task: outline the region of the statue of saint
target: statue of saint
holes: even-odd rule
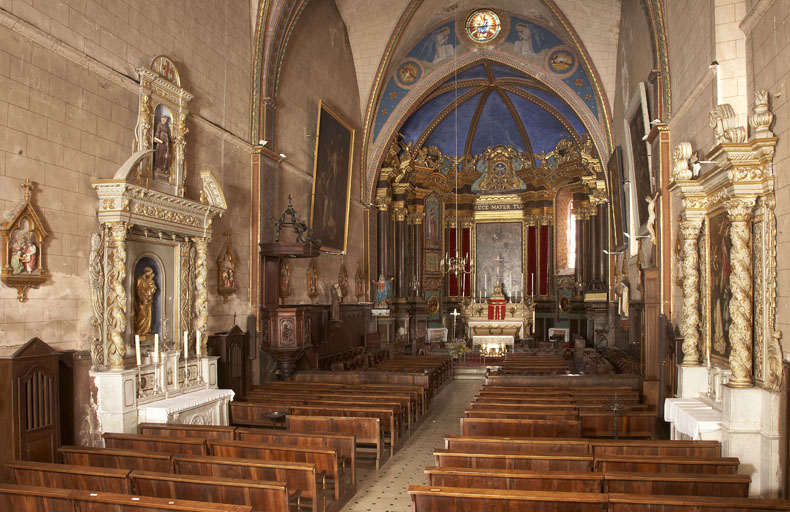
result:
[[[153,166],[154,170],[159,170],[165,173],[170,173],[171,151],[170,147],[171,141],[171,134],[169,122],[170,117],[162,115],[155,129],[154,139],[154,151]]]
[[[381,274],[378,281],[372,281],[376,288],[376,299],[374,307],[379,308],[389,308],[388,298],[392,282],[395,278],[385,279],[384,274]]]
[[[145,267],[144,271],[136,280],[135,308],[134,331],[134,335],[143,335],[147,334],[151,331],[153,314],[152,315],[153,297],[157,290],[154,271],[151,267]]]

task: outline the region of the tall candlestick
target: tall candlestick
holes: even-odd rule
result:
[[[198,330],[196,334],[196,356],[200,358],[201,350],[201,331]]]
[[[155,333],[154,342],[154,356],[153,358],[155,363],[159,364],[159,335]]]
[[[135,344],[136,358],[136,362],[137,366],[141,366],[141,357],[140,344],[140,340],[139,335],[135,335]]]

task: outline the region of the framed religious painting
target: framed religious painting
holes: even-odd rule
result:
[[[610,206],[610,213],[612,217],[612,239],[614,251],[623,251],[625,248],[625,242],[624,231],[626,223],[625,199],[622,174],[623,168],[622,148],[618,145],[610,157],[607,166],[607,186],[609,194]]]
[[[353,156],[354,136],[355,131],[334,111],[321,100],[319,106],[312,190],[311,215],[311,226],[317,238],[321,240],[323,251],[346,251]]]
[[[441,226],[443,225],[442,202],[437,194],[432,194],[425,199],[425,246],[429,248],[439,248],[442,244],[442,233]]]
[[[628,138],[630,143],[629,164],[631,170],[630,177],[633,185],[631,189],[636,197],[630,197],[634,205],[631,213],[636,215],[633,224],[633,232],[637,232],[637,228],[648,222],[649,214],[649,199],[653,197],[653,182],[650,163],[650,148],[645,136],[650,129],[646,91],[644,82],[640,82],[637,93],[631,102],[626,121]]]
[[[708,292],[707,303],[708,311],[707,315],[708,335],[712,362],[727,366],[731,347],[729,338],[730,314],[730,302],[732,295],[730,287],[731,262],[730,222],[726,211],[721,209],[710,214],[706,223],[707,259],[707,286]]]
[[[49,275],[44,267],[45,261],[44,241],[47,237],[47,232],[31,202],[31,183],[28,179],[23,185],[24,191],[24,201],[20,202],[10,213],[7,220],[0,225],[0,236],[2,240],[2,267],[0,271],[0,278],[6,285],[17,289],[17,298],[21,303],[27,300],[26,291],[30,288],[36,288],[48,279]]]

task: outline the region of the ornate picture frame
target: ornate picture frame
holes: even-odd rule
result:
[[[607,164],[607,185],[610,201],[610,212],[612,219],[612,229],[613,251],[623,251],[626,246],[624,234],[624,230],[626,223],[625,201],[622,176],[623,167],[622,146],[617,146],[614,150]]]
[[[310,217],[310,225],[322,243],[322,250],[345,252],[347,247],[347,241],[354,142],[355,130],[333,110],[321,100],[319,106],[313,175]]]
[[[24,200],[12,211],[9,220],[0,225],[0,235],[2,239],[2,266],[0,270],[0,280],[8,286],[17,289],[17,298],[21,303],[27,300],[26,291],[30,288],[37,288],[48,279],[49,275],[45,268],[46,254],[44,243],[47,237],[47,232],[39,216],[31,202],[31,193],[32,183],[27,178],[22,186],[24,190]]]

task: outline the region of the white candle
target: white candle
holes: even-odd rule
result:
[[[185,330],[183,343],[184,353],[184,358],[186,361],[188,354],[188,334]]]
[[[136,358],[136,362],[137,366],[141,366],[141,357],[140,344],[140,340],[139,335],[135,335],[135,342]]]
[[[158,364],[159,362],[159,335],[155,333],[154,344],[154,362]]]
[[[532,277],[532,283],[531,288],[532,286],[532,293],[531,293],[534,297],[535,293],[535,275],[533,272]]]
[[[487,274],[484,274],[484,290],[483,290],[487,295]]]
[[[201,350],[201,331],[198,330],[196,334],[196,356],[200,358]]]

